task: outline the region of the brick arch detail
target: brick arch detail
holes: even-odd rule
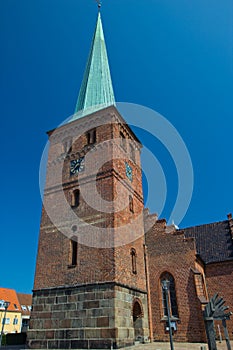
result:
[[[169,270],[163,270],[160,274],[159,272],[158,279],[159,284],[161,280],[161,277],[166,274],[168,274],[172,276],[175,282],[176,278],[175,277],[175,270],[174,272]]]
[[[138,298],[134,298],[132,306],[132,313],[131,311],[132,316],[133,316],[135,304],[138,303],[141,309],[141,313],[140,317],[144,317],[143,305],[142,304],[141,300]]]

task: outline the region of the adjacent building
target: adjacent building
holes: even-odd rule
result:
[[[32,302],[32,294],[24,294],[18,293],[14,290],[5,288],[0,288],[0,318],[1,330],[4,323],[3,332],[4,334],[11,333],[19,333],[27,330],[29,321]],[[6,302],[8,303],[8,307],[6,309]],[[27,320],[25,323],[25,318]],[[25,325],[27,321],[27,326]]]
[[[21,293],[17,293],[17,295],[21,308],[21,332],[27,332],[27,331],[29,327],[29,323],[32,305],[32,295],[30,294]]]
[[[167,226],[166,220],[157,220],[151,229],[145,234],[145,241],[147,248],[147,256],[149,267],[149,287],[151,299],[150,301],[152,318],[152,327],[153,339],[162,341],[168,339],[166,328],[167,326],[167,311],[165,305],[164,294],[162,288],[162,280],[166,279],[170,281],[170,308],[174,329],[174,339],[177,341],[184,341],[195,342],[206,341],[205,329],[202,312],[210,297],[217,293],[226,301],[226,306],[229,306],[229,310],[233,311],[233,223],[232,216],[230,213],[227,220],[183,229],[177,229],[173,226]],[[230,338],[233,339],[233,321],[228,321],[228,327]],[[222,335],[224,334],[221,322],[216,320],[216,336],[220,335],[217,326],[219,324]],[[145,215],[145,224],[150,218],[150,214]]]
[[[4,323],[4,332],[5,334],[10,333],[19,333],[21,330],[21,307],[18,300],[16,291],[15,290],[3,288],[0,288],[0,310],[1,328]],[[5,301],[9,302],[9,305],[7,309],[5,307]]]

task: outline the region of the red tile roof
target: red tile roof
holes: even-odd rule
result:
[[[8,308],[8,311],[21,312],[21,309],[19,301],[15,290],[4,288],[0,288],[0,300],[2,300],[10,302],[10,304]]]
[[[32,296],[31,294],[17,293],[18,299],[21,306],[21,310],[23,315],[30,315],[30,311],[28,307],[31,307],[32,303]],[[24,310],[22,307],[22,306],[26,306],[27,310]]]
[[[206,264],[210,263],[227,261],[229,260],[233,260],[233,243],[232,236],[228,220],[224,221],[218,222],[186,228],[182,230],[186,238],[191,237],[195,238],[196,244],[197,252]]]

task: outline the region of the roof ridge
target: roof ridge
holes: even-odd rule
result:
[[[179,228],[179,230],[177,231],[190,229],[198,227],[208,226],[216,224],[224,223],[228,223],[228,220],[223,220],[221,221],[220,221],[208,223],[196,225],[183,228]]]

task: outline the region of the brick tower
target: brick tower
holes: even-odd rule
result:
[[[40,232],[33,296],[33,307],[28,338],[30,349],[51,349],[118,348],[133,344],[136,339],[142,339],[149,336],[148,323],[148,311],[144,246],[143,204],[142,181],[140,161],[140,142],[116,109],[100,13],[99,14],[86,69],[80,91],[75,113],[71,120],[54,130],[48,132],[50,145],[49,149]]]

